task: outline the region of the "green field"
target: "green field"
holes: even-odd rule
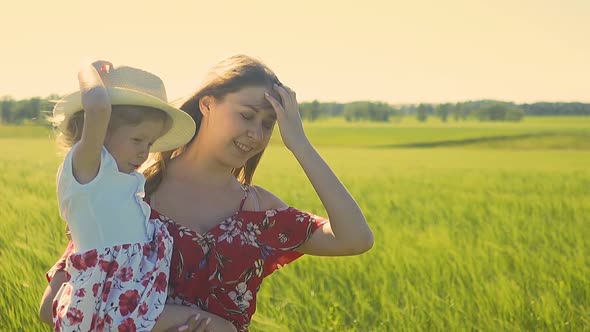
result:
[[[590,117],[529,118],[520,123],[438,122],[417,123],[411,120],[388,124],[349,124],[335,120],[306,124],[308,136],[356,198],[375,233],[374,249],[363,256],[331,258],[305,257],[273,274],[262,286],[251,331],[590,331],[590,154]],[[49,129],[0,127],[0,331],[50,331],[37,320],[38,301],[46,284],[44,273],[60,255],[66,243],[56,204],[54,176],[60,160]],[[254,180],[292,205],[324,215],[319,200],[294,159],[275,137],[265,155]]]

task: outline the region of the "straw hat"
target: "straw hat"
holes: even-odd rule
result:
[[[106,74],[102,75],[103,82],[107,90],[112,105],[132,105],[149,107],[161,110],[167,113],[172,121],[171,129],[155,141],[151,148],[152,152],[171,150],[187,143],[194,135],[196,128],[194,121],[188,114],[181,110],[172,106],[168,103],[167,96],[163,82],[158,76],[143,70],[126,66],[120,66],[112,69]],[[59,121],[58,129],[64,130],[70,116],[83,109],[80,91],[68,95],[57,102],[53,110],[53,117]]]

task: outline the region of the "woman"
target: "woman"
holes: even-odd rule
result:
[[[153,163],[145,170],[147,199],[152,209],[152,217],[165,222],[174,238],[174,247],[171,265],[168,302],[155,329],[164,330],[181,326],[177,330],[247,330],[256,305],[256,293],[263,279],[279,267],[305,254],[329,256],[355,255],[369,250],[373,243],[373,236],[358,205],[313,147],[304,133],[295,93],[281,84],[273,72],[261,62],[239,54],[225,60],[214,67],[202,85],[180,108],[193,117],[197,126],[195,137],[185,146],[173,151],[156,154]],[[271,136],[276,122],[284,143],[302,167],[327,211],[329,220],[295,209],[270,192],[251,184],[253,174]],[[50,282],[43,299],[41,309],[42,318],[46,321],[52,296],[63,280],[63,273],[52,274],[63,269],[63,260],[71,250],[71,244],[63,257],[48,274]]]

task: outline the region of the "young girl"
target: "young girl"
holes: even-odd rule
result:
[[[110,62],[98,61],[79,71],[80,91],[67,96],[54,105],[54,120],[60,132],[60,140],[69,150],[57,173],[57,185],[60,214],[67,222],[75,252],[66,261],[67,282],[62,285],[53,302],[53,324],[56,331],[120,330],[131,331],[148,331],[152,329],[163,309],[166,302],[172,239],[163,223],[149,220],[150,208],[143,200],[145,178],[135,170],[146,161],[149,151],[165,151],[182,146],[192,138],[196,124],[186,113],[168,104],[164,86],[160,78],[143,70],[129,67],[114,68]]]

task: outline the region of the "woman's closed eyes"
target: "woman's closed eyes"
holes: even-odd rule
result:
[[[273,119],[271,120],[267,120],[263,121],[263,126],[267,129],[273,129],[275,122],[275,120]],[[254,114],[251,112],[244,112],[246,113],[241,113],[242,118],[248,121],[248,120],[252,120],[255,118],[255,114]]]

